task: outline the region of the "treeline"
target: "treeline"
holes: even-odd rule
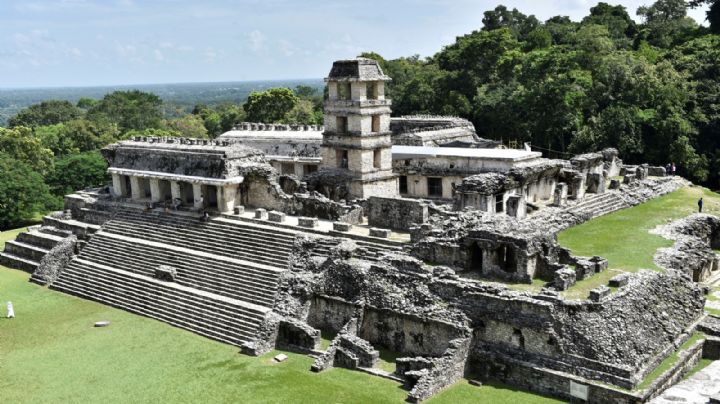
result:
[[[422,59],[416,56],[390,60],[373,53],[363,55],[379,60],[386,73],[393,78],[388,87],[394,114],[424,113],[462,116],[473,121],[480,136],[505,141],[529,142],[551,156],[558,157],[616,146],[627,162],[649,162],[661,165],[674,161],[683,175],[716,188],[720,187],[720,34],[720,1],[710,1],[709,28],[701,26],[687,16],[687,4],[681,0],[660,0],[637,11],[643,22],[637,25],[624,7],[599,2],[581,22],[575,22],[564,16],[553,17],[543,22],[532,16],[501,6],[484,13],[482,29],[460,37],[432,57]]]
[[[107,166],[99,151],[102,147],[117,141],[131,138],[137,135],[206,138],[215,138],[241,121],[314,124],[322,123],[322,93],[315,87],[299,86],[294,90],[283,88],[274,88],[261,92],[251,92],[243,105],[227,103],[216,106],[196,105],[190,114],[177,114],[155,94],[139,91],[115,91],[99,99],[82,98],[75,104],[68,101],[51,100],[30,106],[9,118],[7,128],[0,127],[0,229],[10,228],[31,220],[38,213],[61,208],[64,195],[83,188],[104,185],[108,180],[106,173]]]

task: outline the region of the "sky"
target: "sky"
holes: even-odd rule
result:
[[[572,0],[512,0],[234,0],[0,0],[0,88],[83,86],[317,78],[326,77],[333,60],[354,57],[365,51],[374,51],[387,58],[415,55],[430,56],[459,36],[481,28],[483,12],[502,4],[543,20],[556,15],[566,15],[579,22],[598,1]],[[634,19],[637,7],[651,4],[653,0],[605,1],[614,4],[623,4]],[[705,21],[704,9],[694,9],[689,13],[697,22]]]

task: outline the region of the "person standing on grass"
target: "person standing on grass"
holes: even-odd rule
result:
[[[7,318],[15,318],[14,309],[12,302],[8,301],[7,304]]]
[[[702,213],[703,202],[703,198],[702,197],[698,200],[697,204],[698,204],[699,213]]]

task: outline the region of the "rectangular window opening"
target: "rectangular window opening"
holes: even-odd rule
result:
[[[400,176],[399,179],[399,192],[402,194],[407,194],[408,192],[408,185],[407,176]]]
[[[339,149],[340,150],[336,150],[336,156],[338,167],[347,169],[348,167],[348,152],[347,150]]]
[[[351,84],[348,82],[340,82],[337,84],[338,94],[338,99],[341,100],[350,100],[351,98]]]
[[[377,149],[373,151],[373,167],[377,169],[379,169],[381,166],[381,150],[379,149]]]
[[[373,115],[372,118],[372,131],[373,133],[377,133],[380,132],[380,116],[378,115]]]
[[[433,197],[442,197],[443,194],[442,189],[442,178],[432,177],[428,177],[427,180],[428,196]]]
[[[347,121],[347,117],[342,116],[338,116],[337,118],[336,116],[336,132],[340,134],[344,134],[347,133],[347,129],[348,125]]]

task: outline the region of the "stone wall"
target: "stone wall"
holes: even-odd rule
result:
[[[408,395],[408,401],[413,402],[420,402],[430,397],[445,388],[459,381],[465,374],[465,367],[470,345],[470,338],[460,338],[450,341],[448,348],[441,357],[433,361],[433,367],[423,376],[419,379]]]
[[[428,204],[422,201],[411,199],[402,199],[378,197],[370,197],[366,204],[369,226],[403,230],[408,230],[414,225],[425,223],[428,219]]]
[[[32,275],[32,281],[45,285],[50,285],[57,279],[61,272],[69,263],[75,255],[77,242],[77,236],[71,235],[62,240],[51,249],[41,260],[38,266]]]

